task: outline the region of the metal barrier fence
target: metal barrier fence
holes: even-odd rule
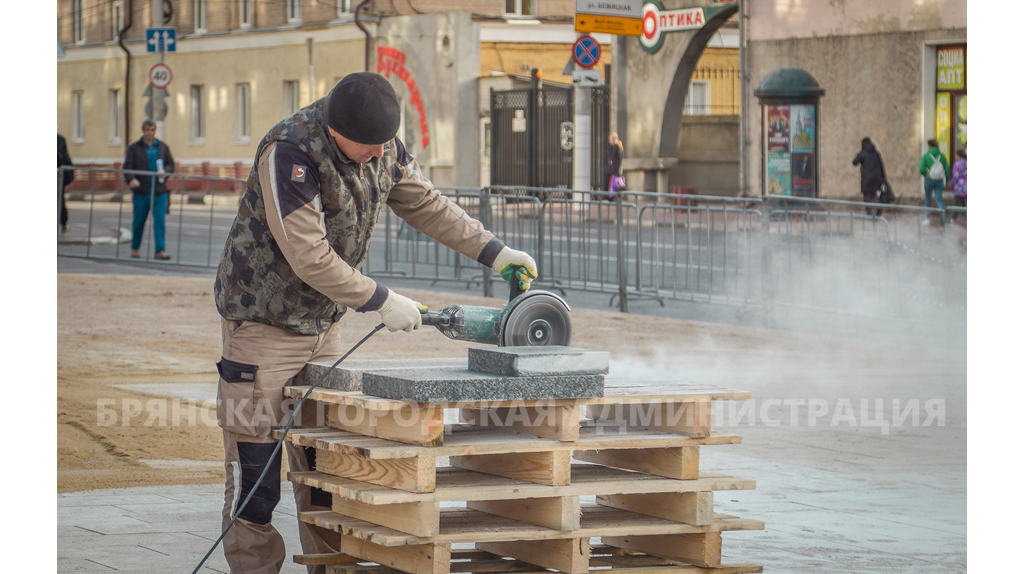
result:
[[[132,259],[130,245],[133,214],[133,194],[124,181],[125,174],[154,179],[159,175],[148,171],[85,167],[75,167],[76,179],[92,173],[90,189],[64,193],[72,204],[68,207],[70,228],[67,233],[58,232],[58,255],[106,260],[152,261],[155,252],[151,212],[147,218],[140,240],[140,259]],[[218,195],[196,190],[194,188],[231,189],[238,184],[244,184],[244,180],[207,176],[166,174],[169,199],[168,213],[165,218],[165,243],[173,258],[160,264],[172,266],[216,267],[227,236],[227,232],[237,210],[238,195],[226,191]],[[63,175],[61,167],[58,174],[58,194]],[[96,181],[105,181],[108,185],[102,188],[97,186]],[[116,178],[116,187],[109,185],[111,177]]]
[[[963,325],[966,321],[966,208],[930,208],[776,196],[742,198],[626,192],[612,201],[593,191],[495,186],[490,188],[438,188],[510,246],[531,253],[537,260],[540,276],[535,284],[545,289],[605,294],[625,312],[631,301],[654,300],[663,305],[670,301],[735,308],[738,313],[760,313],[765,327],[838,317],[857,323],[859,329],[883,330],[895,323]],[[389,210],[380,221],[363,271],[371,277],[417,279],[425,284],[456,283],[481,287],[485,296],[493,296],[498,275],[409,227]],[[216,266],[237,207],[237,195],[197,196],[186,191],[186,178],[203,178],[238,184],[240,180],[194,176],[172,176],[172,208],[167,220],[167,248],[176,250],[170,265]],[[124,229],[132,214],[123,200],[131,196],[123,188],[113,193],[90,193],[73,204],[72,220],[86,241],[61,240],[58,255],[118,259],[129,258]],[[144,253],[150,258],[151,230],[148,226]],[[132,173],[151,178],[153,173],[100,170]]]

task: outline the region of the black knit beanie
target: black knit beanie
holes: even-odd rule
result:
[[[328,96],[326,112],[328,125],[344,137],[356,143],[367,145],[381,145],[395,137],[400,125],[400,109],[396,93],[388,81],[379,74],[366,72],[348,74],[335,86]]]

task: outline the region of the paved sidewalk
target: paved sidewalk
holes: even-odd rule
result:
[[[182,486],[161,486],[81,492],[58,495],[58,572],[123,572],[157,574],[186,574],[193,571],[219,536],[219,517],[223,496],[223,485],[186,485]],[[274,522],[285,537],[288,552],[298,553],[300,548],[295,523],[295,509],[289,486],[285,483],[282,494],[282,501],[275,512]],[[204,565],[200,572],[228,572],[222,548],[218,546]],[[304,574],[306,569],[287,560],[282,573]]]

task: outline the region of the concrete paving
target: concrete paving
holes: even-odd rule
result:
[[[884,375],[780,376],[741,387],[754,393],[752,401],[716,403],[711,424],[717,429],[740,434],[744,442],[701,449],[701,469],[757,480],[757,490],[716,492],[715,511],[765,521],[765,531],[724,533],[723,561],[764,564],[764,572],[807,573],[961,573],[967,569],[967,475],[966,370],[941,376]],[[220,485],[148,487],[58,494],[58,572],[146,572],[150,574],[192,572],[217,537],[222,494]],[[294,506],[287,483],[274,522],[286,537],[289,553],[298,553]],[[149,384],[145,392],[208,401],[215,385],[168,385],[164,390]],[[227,572],[221,550],[218,546],[201,572]],[[300,574],[304,569],[287,562],[283,572]],[[613,361],[611,375],[621,375]]]

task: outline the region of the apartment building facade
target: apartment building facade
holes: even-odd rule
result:
[[[140,123],[147,117],[157,120],[160,137],[169,144],[185,170],[205,164],[221,168],[208,173],[235,175],[230,166],[249,166],[261,137],[275,122],[328,93],[341,76],[368,68],[389,76],[404,105],[400,135],[437,185],[476,185],[486,183],[488,88],[507,89],[536,68],[546,83],[569,85],[573,79],[564,73],[577,34],[573,28],[573,0],[467,0],[460,2],[366,2],[356,19],[356,0],[224,0],[58,0],[58,39],[65,53],[58,60],[58,127],[67,138],[77,164],[112,166],[120,160],[125,146],[141,134]],[[146,29],[170,27],[177,33],[174,52],[147,52]],[[699,80],[702,99],[690,109],[695,114],[722,113],[721,96],[706,80]],[[165,94],[149,86],[149,70],[160,61],[173,72]],[[603,75],[613,56],[615,37],[594,33],[604,50],[596,70]],[[709,70],[723,59],[735,61],[735,41],[707,54]]]
[[[746,3],[746,68],[750,79],[744,86],[748,112],[745,116],[746,194],[757,196],[766,191],[764,130],[762,117],[755,91],[774,70],[793,66],[808,72],[824,91],[818,106],[817,155],[816,161],[821,197],[860,200],[860,170],[851,164],[865,137],[870,137],[881,152],[889,179],[901,202],[921,203],[923,179],[916,169],[929,139],[936,138],[943,152],[952,160],[956,151],[967,147],[967,0],[861,0],[857,2],[798,2],[777,0],[765,2],[755,0]]]

